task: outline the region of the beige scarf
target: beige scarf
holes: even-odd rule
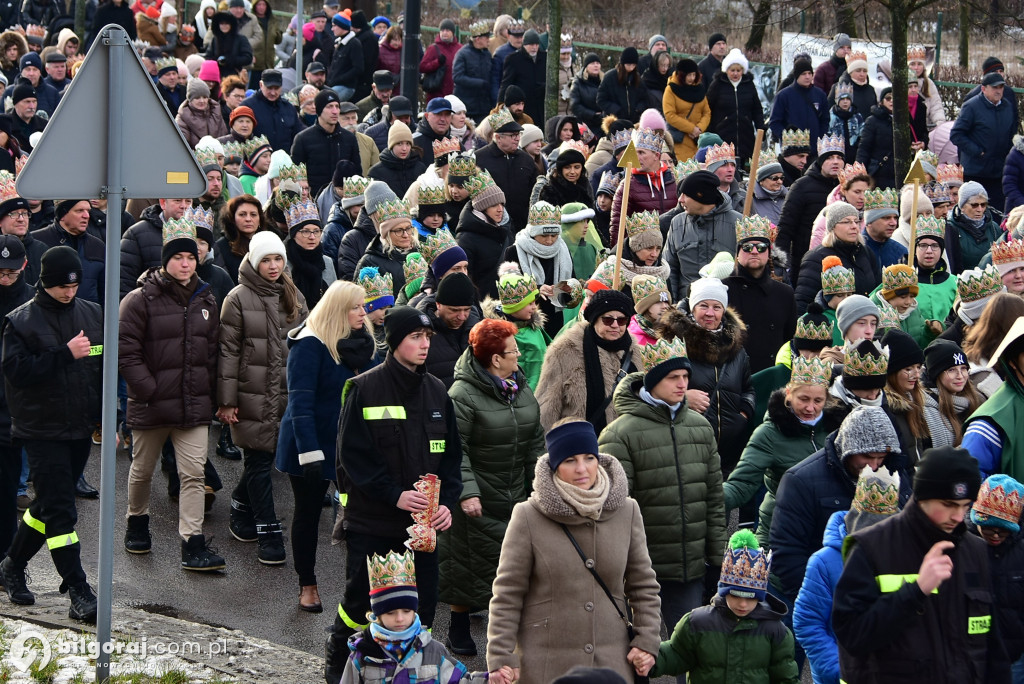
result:
[[[560,479],[557,474],[553,474],[553,481],[561,497],[581,516],[596,520],[599,518],[610,490],[610,480],[603,467],[597,467],[598,478],[594,486],[588,490],[583,489]]]

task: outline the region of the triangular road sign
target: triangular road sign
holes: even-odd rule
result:
[[[904,184],[912,183],[916,180],[922,184],[927,183],[927,176],[919,158],[915,158],[915,159],[904,181]]]
[[[121,141],[121,175],[125,198],[174,198],[197,197],[206,192],[206,177],[174,121],[123,29],[109,24],[98,36],[15,183],[19,194],[26,199],[103,198],[108,175],[108,136],[119,136]],[[111,54],[121,50],[121,73],[118,102],[111,102]],[[117,106],[123,114],[121,131],[111,130],[109,112]]]
[[[631,168],[636,169],[640,168],[640,164],[637,152],[633,141],[631,139],[628,145],[617,164],[618,168]]]

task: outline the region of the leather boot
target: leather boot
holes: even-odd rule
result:
[[[300,587],[299,604],[300,610],[313,613],[321,613],[323,608],[318,591],[317,585],[309,585]]]
[[[218,442],[216,449],[216,454],[229,460],[242,460],[242,455],[241,450],[234,444],[231,436],[230,429],[227,425],[222,425]]]
[[[470,631],[470,616],[468,612],[456,612],[452,611],[447,639],[445,644],[451,652],[460,655],[474,656],[477,655],[477,648]]]

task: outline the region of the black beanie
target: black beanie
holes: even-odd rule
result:
[[[443,278],[438,286],[435,299],[436,303],[448,306],[472,306],[475,302],[475,289],[469,277],[465,273],[457,272],[448,275]]]
[[[80,284],[82,279],[82,265],[78,254],[73,248],[66,246],[57,246],[49,249],[42,255],[39,282],[45,288],[58,287],[66,285]]]
[[[881,345],[889,347],[890,354],[887,373],[891,374],[902,370],[912,365],[924,363],[924,355],[917,343],[910,335],[899,329],[894,328],[887,331],[881,340]]]
[[[60,200],[55,203],[54,212],[55,221],[59,222],[63,218],[67,215],[76,204],[86,200],[78,199],[66,199],[64,200]]]
[[[680,189],[683,194],[705,205],[720,205],[724,199],[722,193],[719,189],[720,181],[717,175],[704,169],[690,174],[684,180]]]
[[[965,449],[956,447],[947,446],[925,450],[921,459],[917,465],[913,481],[913,493],[917,501],[932,499],[959,500],[976,498],[981,485],[981,478],[978,461]]]
[[[631,45],[623,50],[620,56],[619,63],[622,64],[638,64],[639,60],[639,54],[636,48]]]
[[[584,70],[590,63],[601,63],[601,59],[597,54],[593,52],[589,52],[584,57],[583,62],[583,66]]]
[[[621,291],[608,289],[599,291],[591,298],[584,311],[584,319],[592,325],[597,318],[610,312],[618,311],[630,318],[635,312],[632,299]]]
[[[457,32],[457,26],[453,20],[448,17],[440,22],[439,26],[439,30],[450,30],[453,34]]]
[[[793,71],[794,77],[798,77],[805,72],[809,72],[813,73],[814,69],[811,60],[800,59],[795,61]]]
[[[540,34],[534,29],[530,29],[525,32],[523,40],[523,45],[541,45]]]
[[[724,42],[728,40],[725,35],[721,33],[714,33],[709,36],[708,41],[708,47],[709,51],[718,42]]]
[[[1005,69],[1003,62],[998,57],[990,56],[984,60],[982,67],[983,67],[983,76],[998,69]]]
[[[392,352],[399,346],[406,336],[418,329],[423,328],[433,329],[430,320],[426,314],[408,305],[403,305],[390,308],[386,311],[384,321],[385,338],[389,348]]]
[[[525,92],[518,86],[513,84],[507,87],[504,96],[503,103],[507,106],[519,103],[525,103],[526,99]]]
[[[184,252],[192,254],[198,262],[198,247],[197,243],[194,239],[186,237],[179,237],[170,240],[162,245],[161,254],[161,265],[165,270],[168,263],[173,256],[179,253]]]
[[[956,365],[966,365],[968,362],[962,348],[954,342],[946,339],[936,339],[925,348],[924,355],[928,376],[932,384],[936,384],[938,379],[943,372]]]
[[[675,370],[684,370],[691,371],[692,366],[688,358],[684,357],[675,357],[662,362],[658,364],[645,373],[643,381],[644,388],[649,392],[666,377]]]
[[[315,110],[317,116],[320,116],[326,106],[332,102],[339,103],[341,102],[340,97],[337,92],[330,88],[326,88],[317,93],[314,99]]]

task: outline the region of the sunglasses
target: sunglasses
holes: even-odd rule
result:
[[[746,253],[764,253],[768,251],[769,247],[768,245],[762,242],[748,242],[741,245],[741,250]]]
[[[626,325],[629,317],[623,316],[602,315],[599,320],[606,326],[611,327],[616,326],[620,327]]]
[[[968,205],[972,208],[987,208],[988,204],[987,202],[985,203],[969,202]]]
[[[773,175],[768,177],[765,179],[771,181],[775,182],[779,182],[784,180],[784,176],[782,175]]]

